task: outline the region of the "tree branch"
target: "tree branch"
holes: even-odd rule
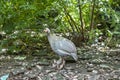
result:
[[[95,4],[95,0],[92,0],[93,4],[92,5],[91,18],[90,26],[90,30],[92,30],[94,25],[93,24],[94,20],[93,15],[94,17],[94,12]]]
[[[83,40],[84,40],[84,32],[83,23],[82,12],[80,2],[80,0],[78,0],[78,5],[79,11],[79,15],[81,27],[81,32]]]

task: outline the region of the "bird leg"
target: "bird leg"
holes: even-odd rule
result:
[[[62,62],[62,57],[60,57],[60,58],[57,62],[55,59],[52,65],[54,69],[55,67],[58,68],[59,68],[59,66]]]
[[[60,58],[57,65],[57,69],[62,69],[64,67],[65,63],[65,62],[64,58],[60,57]]]
[[[54,60],[54,62],[52,66],[54,67],[52,68],[56,68],[59,69],[59,70],[63,68],[65,64],[65,62],[64,57],[63,59],[60,55],[60,59],[57,61]]]
[[[60,58],[57,62],[58,66],[59,65],[61,64],[63,60],[61,56],[60,57]]]

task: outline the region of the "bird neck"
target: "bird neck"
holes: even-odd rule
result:
[[[52,34],[48,33],[47,32],[48,41],[50,39],[50,35]]]
[[[50,35],[50,33],[47,33],[48,38]]]

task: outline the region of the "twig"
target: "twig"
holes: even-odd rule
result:
[[[94,17],[93,19],[94,14],[95,2],[95,0],[92,0],[93,4],[92,5],[91,18],[90,26],[90,30],[92,30],[94,25],[93,26]]]
[[[79,13],[79,15],[81,26],[81,32],[83,40],[84,40],[84,32],[83,23],[82,12],[80,2],[80,0],[78,0]]]

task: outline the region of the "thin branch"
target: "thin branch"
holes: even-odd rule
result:
[[[78,5],[79,11],[79,15],[81,27],[81,32],[83,40],[84,40],[84,32],[83,23],[82,12],[80,2],[80,0],[78,0]]]
[[[66,14],[67,17],[68,15],[71,21],[69,22],[73,23],[73,24],[76,29],[78,33],[79,31],[79,30],[75,22],[72,17],[68,12],[64,6],[64,10]]]
[[[64,9],[65,14],[68,20],[68,22],[70,25],[74,34],[75,31],[72,24],[71,23],[67,14],[66,10]]]
[[[66,8],[68,8],[64,5],[66,4],[61,0],[58,1],[62,4],[66,17],[67,15],[68,17],[70,26],[72,24],[71,28],[74,29],[74,32],[76,28],[77,32],[80,32],[79,28],[74,20],[67,10]]]
[[[94,20],[93,16],[94,18],[94,12],[95,4],[95,0],[92,0],[93,4],[92,5],[91,18],[90,26],[90,30],[92,30],[94,25],[93,24]]]

